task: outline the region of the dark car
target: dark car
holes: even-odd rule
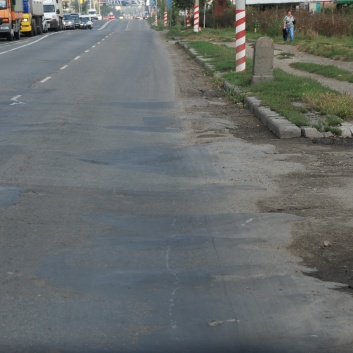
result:
[[[70,15],[72,14],[64,14],[63,19],[63,29],[75,29],[75,25],[74,18]]]
[[[80,28],[81,21],[78,13],[71,13],[71,17],[72,16],[74,20],[75,28]]]

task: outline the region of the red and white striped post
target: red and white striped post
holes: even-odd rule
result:
[[[194,9],[194,32],[199,32],[199,0],[195,0]]]
[[[186,25],[187,27],[191,27],[191,20],[190,11],[188,8],[186,11]]]
[[[246,23],[245,0],[236,0],[236,43],[235,41],[236,47],[236,72],[241,72],[246,70]]]
[[[168,14],[166,10],[164,13],[164,26],[167,27],[168,25]]]
[[[155,2],[155,25],[157,28],[158,24],[158,9],[157,0]]]

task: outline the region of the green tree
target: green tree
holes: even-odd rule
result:
[[[173,3],[175,7],[181,10],[183,10],[190,9],[194,7],[194,0],[173,0]],[[201,5],[201,0],[200,1],[200,7]],[[203,4],[203,1],[202,2]]]

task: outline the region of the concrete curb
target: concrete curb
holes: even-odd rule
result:
[[[261,122],[271,130],[277,137],[281,139],[288,138],[297,138],[302,136],[302,130],[294,124],[290,122],[285,118],[270,109],[266,107],[261,105],[261,100],[255,97],[245,97],[244,102],[245,106],[258,117]],[[197,52],[182,42],[178,41],[176,42],[191,55],[199,64],[208,69],[215,75],[214,69],[206,60],[201,57],[197,56]],[[241,94],[242,92],[240,88],[233,85],[227,81],[223,79],[223,85],[226,90],[233,92],[237,94]]]

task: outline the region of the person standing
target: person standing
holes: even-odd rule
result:
[[[284,18],[283,25],[283,29],[286,30],[287,34],[287,35],[286,39],[284,36],[284,41],[287,41],[288,36],[292,42],[293,40],[294,42],[294,26],[296,22],[295,18],[292,15],[290,10],[289,10]]]

